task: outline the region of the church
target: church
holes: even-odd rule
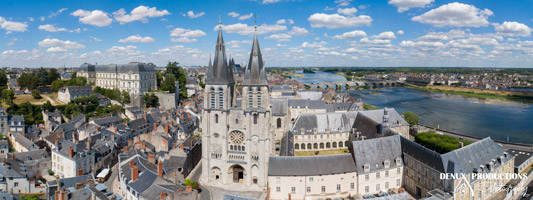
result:
[[[248,191],[263,191],[267,186],[267,175],[269,158],[274,151],[273,138],[270,124],[271,120],[271,114],[268,83],[257,36],[255,33],[248,65],[245,71],[240,98],[237,98],[234,78],[231,64],[226,56],[225,47],[222,32],[222,27],[219,23],[218,35],[213,63],[209,63],[204,96],[204,108],[202,116],[202,168],[201,183],[209,186]]]

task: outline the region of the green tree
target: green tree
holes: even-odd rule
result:
[[[175,81],[175,76],[173,74],[169,74],[167,75],[166,75],[164,80],[162,84],[161,85],[161,90],[171,92],[169,93],[174,93],[176,89],[175,85],[176,79]]]
[[[145,105],[147,108],[150,107],[157,107],[157,106],[159,102],[159,100],[157,96],[156,97],[153,93],[149,94],[147,92],[144,96],[144,99]]]
[[[180,91],[180,99],[186,99],[187,97],[187,90],[184,89],[186,84],[187,78],[187,74],[184,69],[181,66],[180,67],[178,62],[169,62],[166,67],[167,71],[167,74],[173,74],[176,79],[179,83]]]
[[[125,91],[122,91],[122,103],[128,104],[131,103],[130,95],[127,91],[123,90]]]
[[[162,73],[161,74],[159,70],[156,70],[156,78],[157,88],[161,88],[161,85],[164,77]]]
[[[418,124],[419,120],[419,116],[414,113],[409,111],[410,112],[407,112],[403,113],[404,119],[408,122],[410,126],[414,126],[414,125]]]
[[[60,74],[56,68],[51,68],[49,71],[48,76],[47,85],[51,84],[53,81],[61,79],[60,78]]]
[[[13,91],[14,90],[6,89],[2,91],[2,100],[3,98],[8,105],[12,105],[13,103],[14,98],[15,94]]]
[[[49,111],[53,111],[54,108],[49,100],[47,100],[47,102],[43,105],[43,109]]]
[[[8,80],[5,71],[1,70],[0,71],[0,87],[6,87],[7,85]]]
[[[33,75],[27,73],[23,73],[17,80],[17,84],[18,82],[19,86],[24,87],[30,90],[32,90],[36,88],[37,87],[40,80],[36,77]]]
[[[31,92],[33,98],[36,99],[41,99],[42,98],[39,91],[36,89],[32,90],[32,94]]]

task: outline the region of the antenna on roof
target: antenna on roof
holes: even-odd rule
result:
[[[256,33],[257,31],[257,27],[256,16],[257,16],[255,12],[254,14],[254,28]]]

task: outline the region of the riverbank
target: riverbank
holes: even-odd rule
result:
[[[297,74],[291,71],[292,72],[288,72],[288,74],[291,74],[289,75],[299,78],[301,78],[305,77],[305,74]]]
[[[471,97],[491,99],[501,99],[529,103],[533,103],[533,93],[515,92],[489,90],[487,90],[464,88],[445,86],[425,86],[405,85],[405,87],[424,91],[445,93],[449,94],[466,96]]]

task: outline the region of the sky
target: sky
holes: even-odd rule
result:
[[[218,27],[220,17],[227,53],[238,63],[248,63],[255,24],[266,67],[319,66],[350,66],[389,67],[401,66],[432,67],[533,67],[533,0],[513,0],[507,1],[485,0],[249,0],[212,0],[176,1],[154,0],[139,1],[131,0],[112,1],[84,0],[69,1],[15,0],[1,0],[0,5],[0,67],[79,67],[82,63],[119,64],[131,62],[150,62],[162,67],[169,61],[176,61],[186,66],[208,65],[209,56],[214,54]]]

